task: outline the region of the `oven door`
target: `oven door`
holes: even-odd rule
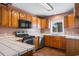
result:
[[[26,39],[22,42],[29,44],[34,45],[34,38],[29,38],[27,39]]]

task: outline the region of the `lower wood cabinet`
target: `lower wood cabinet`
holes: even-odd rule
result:
[[[35,36],[35,42],[34,40],[35,44],[35,48],[38,49],[39,47],[39,40],[38,36]]]
[[[66,39],[66,55],[70,56],[79,55],[79,40],[77,39]]]
[[[65,41],[64,37],[60,37],[48,36],[44,36],[44,42],[45,46],[52,47],[56,48],[65,49]]]
[[[73,40],[67,39],[66,42],[67,46],[66,44],[66,55],[71,55],[69,56],[74,55],[75,55],[76,49],[75,42],[74,38]]]

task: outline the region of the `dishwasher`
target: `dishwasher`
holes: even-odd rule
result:
[[[43,36],[39,36],[39,44],[38,48],[43,48],[44,46],[44,37]]]

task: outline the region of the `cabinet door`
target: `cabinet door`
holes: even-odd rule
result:
[[[75,23],[76,19],[75,21],[75,15],[74,14],[70,14],[70,15],[64,17],[64,20],[65,28],[71,28],[75,27]]]
[[[41,19],[41,29],[45,29],[45,25],[46,25],[45,19]]]
[[[64,37],[55,37],[56,43],[56,48],[65,49],[65,41]]]
[[[48,36],[44,36],[44,45],[50,47],[50,37]]]
[[[48,25],[49,21],[47,20],[45,20],[46,24],[45,22],[45,28],[48,29]]]
[[[9,26],[9,9],[5,7],[2,7],[2,26],[7,27]]]
[[[1,27],[1,23],[2,19],[1,21],[2,17],[2,6],[0,6],[0,25]]]
[[[18,28],[19,17],[19,13],[18,12],[13,10],[12,13],[12,27],[17,28]]]
[[[48,27],[48,20],[44,19],[41,19],[41,29],[47,29]]]
[[[78,18],[79,14],[79,3],[75,3],[75,14]]]
[[[68,16],[68,24],[69,28],[73,28],[75,25],[75,15],[73,14],[69,15]]]
[[[75,39],[71,40],[73,39],[67,39],[66,42],[66,55],[70,55],[70,56],[78,54],[76,52],[76,47],[75,43],[76,45]]]
[[[35,48],[38,49],[39,47],[39,40],[38,36],[35,36]]]
[[[64,16],[64,27],[67,28],[68,26],[68,16]]]

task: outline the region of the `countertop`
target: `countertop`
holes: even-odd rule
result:
[[[79,34],[74,34],[76,33],[72,34],[64,33],[65,34],[58,33],[54,34],[50,32],[44,32],[40,34],[42,36],[46,35],[51,36],[59,36],[63,37],[67,39],[79,39]]]

